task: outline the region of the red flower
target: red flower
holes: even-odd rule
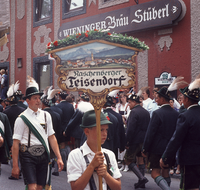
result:
[[[58,41],[54,41],[53,45],[54,43],[54,46],[58,46]]]
[[[88,35],[89,34],[85,33],[85,37],[88,37]]]
[[[79,33],[76,35],[76,39],[77,38],[82,35]]]
[[[47,45],[47,49],[50,49],[51,47],[51,43],[50,41]]]
[[[94,29],[94,31],[99,31],[96,29]]]
[[[86,33],[90,32],[88,31],[87,29]]]
[[[107,115],[106,117],[110,122],[110,119]]]
[[[107,34],[110,35],[112,34],[108,32]]]

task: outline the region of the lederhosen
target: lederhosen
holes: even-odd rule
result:
[[[112,177],[113,175],[113,174],[110,169],[111,169],[111,166],[109,157],[107,153],[104,153],[105,159],[106,159],[107,167],[107,171]],[[92,175],[89,181],[90,189],[92,190],[96,190],[97,189],[94,181],[93,175]],[[86,166],[88,166],[90,164],[88,159],[86,154],[84,157],[84,158],[86,162]],[[107,190],[111,190],[109,186],[107,184]],[[83,155],[83,152],[80,148],[80,150],[82,153]]]
[[[26,125],[28,126],[29,130],[28,142],[28,146],[22,145],[20,147],[20,151],[23,152],[27,151],[34,156],[37,156],[44,153],[46,150],[47,156],[48,154],[49,165],[47,177],[47,185],[45,186],[49,186],[47,188],[51,189],[51,170],[52,166],[50,160],[50,156],[49,149],[46,144],[44,139],[43,138],[37,130],[33,125],[28,119],[25,115],[21,114],[20,116]],[[42,144],[43,145],[35,146],[30,146],[30,139],[31,131],[35,136]],[[42,127],[45,129],[45,133],[47,133],[46,115],[46,113],[44,113],[45,122],[45,126]]]

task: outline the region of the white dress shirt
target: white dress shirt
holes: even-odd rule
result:
[[[85,141],[85,143],[80,148],[77,148],[71,151],[68,157],[67,168],[68,183],[69,182],[76,181],[82,175],[86,169],[86,162],[84,158],[84,157],[86,154],[89,161],[90,163],[96,154],[91,150],[87,144],[87,141]],[[117,179],[121,177],[122,176],[118,168],[117,162],[116,161],[115,156],[113,152],[107,149],[101,148],[101,151],[107,153],[109,157],[111,166],[111,169],[113,173],[113,178]],[[97,190],[99,190],[99,185],[98,176],[96,172],[94,172],[93,175]],[[103,190],[107,190],[107,186],[106,182],[104,178],[102,178],[103,186],[102,184]],[[90,190],[89,182],[84,189],[85,190]],[[104,163],[106,166],[106,159],[104,159]],[[81,151],[82,149],[83,153]]]
[[[21,114],[23,114],[30,117],[27,119],[31,118],[30,121],[38,131],[41,135],[44,134],[45,129],[43,128],[41,124],[45,124],[44,112],[46,113],[46,117],[47,129],[46,139],[55,133],[53,129],[51,117],[49,113],[44,111],[40,109],[39,108],[37,112],[35,112],[29,108],[28,108]],[[27,147],[28,143],[29,129],[27,125],[24,122],[21,117],[18,117],[15,122],[14,126],[14,130],[13,139],[17,139],[19,140],[21,144],[25,144]],[[31,133],[30,138],[30,146],[35,145],[41,145],[41,142],[37,139],[33,133]]]

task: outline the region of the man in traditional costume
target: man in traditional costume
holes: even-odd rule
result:
[[[111,119],[112,115],[117,118],[117,123],[119,124],[115,125],[115,129],[117,134],[116,134],[114,138],[113,136],[114,140],[113,138],[115,144],[113,152],[115,153],[117,159],[118,157],[118,149],[119,147],[119,151],[122,152],[125,150],[125,128],[124,130],[122,115],[114,111],[111,107],[113,104],[113,99],[110,95],[113,95],[110,93],[111,94],[106,97],[106,101],[107,100],[104,106],[104,112],[105,114],[106,112]]]
[[[10,159],[10,153],[12,145],[12,132],[9,121],[7,115],[1,112],[0,113],[0,170],[1,168],[1,163],[5,163],[7,164]]]
[[[91,110],[84,113],[81,126],[83,128],[84,132],[87,137],[87,139],[81,147],[75,149],[70,152],[67,164],[67,169],[68,181],[70,184],[72,190],[76,189],[81,190],[79,189],[86,190],[92,190],[99,189],[99,182],[98,177],[101,176],[102,178],[102,190],[121,190],[121,179],[120,181],[121,174],[118,168],[114,153],[107,149],[101,147],[101,151],[97,151],[97,136],[96,117],[95,110]],[[111,123],[102,112],[100,116],[101,134],[101,144],[103,144],[107,137],[108,127]]]
[[[10,107],[9,107],[3,111],[7,116],[10,123],[11,128],[12,132],[13,135],[14,125],[15,121],[18,116],[26,109],[24,108],[23,108],[17,105],[19,99],[18,94],[19,85],[20,85],[19,81],[15,82],[17,83],[11,85],[8,90],[7,93],[7,100],[9,103]],[[17,178],[14,178],[12,175],[8,178],[12,180],[17,180]],[[12,159],[10,160],[11,166],[12,168]]]
[[[177,151],[179,150],[178,161],[180,165],[181,169],[181,177],[180,190],[198,190],[200,185],[200,137],[200,107],[198,103],[200,95],[200,79],[198,76],[190,85],[184,88],[180,89],[180,91],[184,96],[183,102],[184,106],[187,110],[179,115],[176,126],[175,132],[163,154],[160,163],[161,167],[167,167],[172,162],[172,158],[175,156]]]
[[[46,189],[51,189],[50,182],[51,184],[51,166],[50,159],[49,144],[57,157],[57,161],[59,168],[60,172],[63,168],[63,164],[56,139],[54,133],[51,117],[49,113],[39,109],[40,105],[41,105],[40,98],[43,93],[39,92],[39,87],[35,80],[30,76],[28,80],[29,84],[26,90],[26,95],[24,98],[27,102],[29,107],[17,118],[15,124],[14,128],[13,143],[12,152],[13,162],[12,177],[19,178],[20,171],[18,165],[18,155],[19,155],[25,184],[27,185],[29,190],[32,189],[42,190],[46,184]]]
[[[140,104],[140,99],[141,91],[140,91],[136,94],[131,94],[128,96],[128,100],[129,106],[131,110],[127,121],[126,142],[126,147],[125,162],[128,166],[131,171],[133,171],[138,178],[138,183],[134,183],[135,189],[140,188],[145,188],[145,185],[148,181],[146,177],[144,177],[145,173],[145,166],[144,159],[138,159],[138,162],[139,168],[137,167],[136,162],[136,157],[140,158],[142,157],[141,152],[142,147],[145,136],[149,122],[150,118],[150,116],[147,110],[143,108]]]
[[[62,110],[61,123],[62,121],[61,128],[62,133],[63,133],[74,113],[74,108],[72,104],[66,101],[66,97],[69,95],[64,91],[62,91],[58,93],[60,101],[60,103],[55,106],[59,108]],[[63,134],[62,137],[60,139],[60,145],[59,143],[61,155],[64,163],[64,169],[66,172],[66,162],[68,155],[70,151],[70,149],[68,145],[68,142],[65,136]]]
[[[60,141],[60,137],[62,136],[61,125],[61,116],[56,112],[51,109],[51,100],[52,98],[50,97],[54,97],[55,93],[56,93],[61,90],[57,89],[58,90],[54,89],[53,91],[52,87],[48,87],[42,92],[44,93],[41,98],[42,106],[42,110],[47,111],[51,116],[52,120],[53,128],[55,132],[55,136],[59,145]],[[58,167],[57,162],[54,162],[54,172],[52,172],[52,175],[59,176]],[[57,160],[51,149],[51,159],[55,160],[53,161]]]
[[[142,152],[144,157],[146,157],[148,152],[149,162],[149,167],[152,169],[151,176],[155,181],[155,182],[161,189],[165,190],[169,190],[171,181],[169,174],[169,168],[170,167],[161,169],[160,166],[159,161],[168,143],[174,132],[176,127],[176,123],[179,113],[172,108],[171,107],[169,103],[171,96],[167,87],[162,87],[158,92],[157,90],[157,95],[156,99],[157,103],[160,107],[160,109],[155,110],[152,115],[152,117],[148,126],[148,127],[143,145],[143,147]]]

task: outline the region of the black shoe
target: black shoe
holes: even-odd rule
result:
[[[140,188],[146,188],[145,185],[146,184],[142,185],[141,184]],[[138,182],[133,185],[137,187],[140,180]]]
[[[53,172],[52,175],[57,176],[59,176],[59,172]]]
[[[138,181],[138,183],[134,184],[135,188],[135,189],[140,188],[145,188],[145,184],[149,181],[148,180],[145,176],[144,179]]]
[[[11,175],[12,176],[8,177],[8,179],[13,180],[19,180],[16,178]],[[21,179],[20,176],[19,179]]]

